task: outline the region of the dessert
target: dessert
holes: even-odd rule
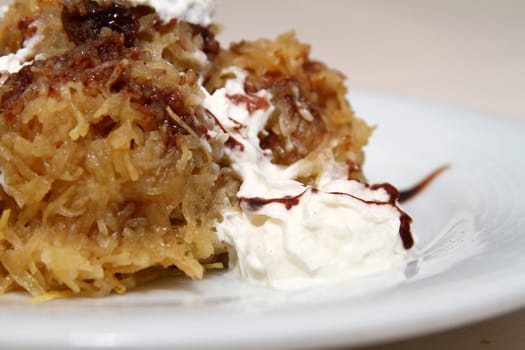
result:
[[[363,150],[373,129],[356,117],[347,102],[343,75],[310,58],[309,48],[289,33],[272,40],[236,43],[223,50],[215,38],[216,27],[210,23],[212,1],[16,0],[5,10],[0,28],[1,80],[0,102],[0,292],[23,288],[34,296],[47,294],[100,296],[115,292],[122,293],[167,268],[175,268],[191,278],[202,279],[207,269],[230,268],[249,281],[286,289],[341,279],[353,278],[406,265],[414,242],[410,230],[410,217],[395,204],[399,192],[389,184],[368,185],[362,172]]]

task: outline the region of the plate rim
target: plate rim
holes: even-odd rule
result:
[[[466,286],[455,293],[455,304],[453,309],[435,309],[430,313],[404,313],[386,302],[395,302],[402,290],[409,288],[410,282],[397,287],[389,295],[381,294],[384,299],[370,299],[359,310],[354,299],[337,304],[318,304],[286,314],[291,309],[258,311],[248,313],[229,311],[228,318],[222,320],[221,326],[229,328],[229,333],[212,332],[194,341],[186,334],[182,338],[169,330],[173,327],[169,322],[180,321],[179,316],[175,317],[162,313],[158,314],[153,313],[143,314],[143,321],[163,322],[162,326],[147,334],[136,333],[136,326],[131,319],[124,319],[121,325],[112,325],[104,322],[98,323],[100,314],[96,313],[83,320],[84,331],[74,331],[79,325],[69,323],[58,315],[43,325],[37,337],[24,335],[29,330],[17,329],[17,318],[11,314],[21,305],[8,305],[0,310],[0,319],[6,326],[0,334],[0,344],[12,348],[31,348],[38,345],[42,348],[141,348],[145,346],[164,348],[179,346],[186,348],[254,348],[271,346],[288,347],[298,346],[298,341],[302,341],[301,347],[337,346],[346,345],[356,346],[371,345],[439,332],[504,314],[525,306],[525,280],[503,278],[493,271],[479,278],[478,284],[497,280],[500,286],[491,290],[491,294],[472,299],[471,290]],[[350,92],[350,101],[357,105],[376,102],[419,109],[432,109],[464,116],[475,121],[483,120],[510,128],[515,127],[525,130],[525,124],[521,120],[410,98],[355,89]],[[200,309],[183,315],[191,322],[198,323],[198,317],[208,316],[206,327],[211,331],[213,322],[218,322],[222,318]],[[351,307],[360,312],[352,318],[361,317],[362,323],[359,327],[347,325],[344,313]],[[367,306],[369,311],[382,312],[384,318],[378,322],[366,317]],[[51,310],[53,303],[42,308],[34,305],[22,306],[32,311]],[[525,256],[520,263],[510,267],[508,271],[518,270],[525,262]],[[416,306],[423,307],[432,300],[417,301]],[[419,291],[421,298],[428,297],[426,288]],[[53,332],[59,324],[63,326],[60,332]],[[237,328],[243,332],[231,338]],[[40,325],[29,322],[27,326],[36,327]],[[129,310],[121,315],[129,316]],[[290,327],[289,321],[297,322]],[[248,328],[247,321],[253,322]],[[253,327],[257,327],[258,331],[253,332]],[[190,331],[179,324],[186,332]]]

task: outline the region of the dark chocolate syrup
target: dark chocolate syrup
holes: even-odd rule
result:
[[[232,136],[229,136],[228,140],[226,141],[226,145],[231,148],[237,148],[242,152],[243,152],[245,148],[243,144]]]
[[[230,134],[229,137],[227,141],[226,140],[226,145],[231,148],[235,148],[235,147],[239,148],[240,151],[244,151],[244,145],[239,141],[232,136]],[[229,134],[226,128],[223,126],[219,120],[209,109],[205,109],[206,114],[215,121],[215,122],[224,133]]]
[[[229,95],[229,93],[226,97],[231,100],[234,104],[239,105],[245,103],[250,114],[258,110],[267,111],[270,107],[270,103],[264,98],[254,94],[237,94]]]
[[[278,198],[270,198],[268,199],[260,197],[250,197],[252,198],[242,197],[240,198],[241,204],[244,204],[248,206],[250,210],[255,211],[259,210],[263,206],[273,203],[278,203],[283,204],[288,211],[293,207],[299,204],[301,198],[308,190],[308,189],[298,195],[294,196],[286,196]]]
[[[414,245],[414,240],[413,235],[411,231],[411,228],[412,218],[407,214],[396,207],[400,213],[401,214],[400,219],[400,223],[399,234],[401,238],[403,245],[404,249],[409,249],[413,247]]]
[[[412,222],[412,218],[397,206],[396,202],[400,193],[393,185],[386,183],[380,184],[369,186],[372,190],[382,189],[386,191],[389,197],[388,201],[383,201],[365,200],[351,194],[342,192],[328,192],[332,195],[339,195],[351,197],[364,203],[370,205],[388,205],[393,207],[398,211],[400,218],[399,234],[404,248],[409,249],[413,247],[414,241],[410,226]],[[314,188],[309,188],[302,193],[296,196],[287,196],[279,198],[269,198],[269,199],[258,197],[249,198],[243,197],[240,198],[242,204],[244,204],[248,206],[250,210],[255,211],[266,205],[273,203],[279,203],[285,206],[287,210],[299,204],[301,198],[309,189],[313,194],[318,193],[318,190]]]
[[[388,195],[389,199],[386,201],[364,200],[351,194],[340,192],[330,192],[330,194],[337,195],[342,195],[351,197],[364,203],[370,205],[387,205],[391,206],[397,210],[400,216],[399,234],[405,249],[409,249],[413,247],[414,241],[410,226],[412,222],[412,218],[397,205],[396,202],[399,196],[399,191],[392,185],[388,183],[384,183],[382,184],[377,184],[369,186],[368,187],[373,190],[383,189]]]
[[[208,109],[205,109],[205,113],[211,118],[215,121],[215,122],[224,133],[228,133],[227,132],[226,128],[222,125],[218,118]]]
[[[392,185],[388,183],[382,183],[380,184],[376,184],[368,186],[370,189],[375,190],[382,189],[388,194],[390,198],[388,202],[389,203],[394,205],[396,201],[399,197],[399,192],[397,188]]]
[[[233,122],[236,126],[233,128],[237,131],[241,130],[242,129],[246,128],[246,125],[236,120],[231,117],[228,117],[229,120]]]
[[[408,189],[399,192],[398,202],[402,203],[408,201],[414,197],[422,191],[438,176],[445,171],[451,167],[447,164],[440,167],[434,171],[414,186]]]

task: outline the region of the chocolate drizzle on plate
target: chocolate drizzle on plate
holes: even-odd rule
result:
[[[205,109],[205,113],[211,118],[212,118],[219,128],[225,133],[229,135],[228,139],[225,144],[232,149],[237,147],[240,151],[244,151],[244,145],[230,134],[220,121],[209,109]]]
[[[438,176],[450,168],[449,164],[440,167],[434,171],[414,186],[408,189],[399,192],[399,196],[398,201],[401,203],[408,201],[417,195],[421,192]]]

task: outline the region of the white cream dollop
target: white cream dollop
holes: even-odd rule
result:
[[[400,211],[389,203],[390,195],[382,188],[373,189],[360,182],[334,178],[331,165],[327,164],[325,172],[314,188],[294,180],[301,165],[297,163],[287,167],[271,163],[271,154],[260,148],[258,136],[272,112],[271,96],[266,90],[250,96],[244,91],[245,72],[237,68],[231,68],[226,72],[235,76],[227,81],[225,87],[206,97],[204,107],[212,113],[231,137],[235,139],[237,146],[227,150],[234,169],[242,177],[242,184],[238,193],[242,208],[230,208],[223,211],[223,220],[217,227],[219,238],[229,245],[234,272],[244,279],[280,289],[296,289],[333,281],[349,280],[390,270],[402,275],[411,255],[404,247],[399,234],[400,224]],[[267,103],[252,111],[242,99],[235,100],[232,96],[244,96],[251,99],[264,99]]]
[[[162,20],[166,22],[174,18],[178,18],[197,25],[207,26],[211,24],[216,5],[214,0],[130,0],[128,1],[132,6],[146,5],[155,9]],[[11,53],[0,57],[0,71],[11,73],[16,73],[25,66],[32,63],[34,57],[40,58],[35,51],[35,45],[39,43],[42,38],[41,34],[37,31],[34,35],[30,37],[23,43],[23,47],[19,49],[16,53]],[[0,6],[0,19],[5,16],[9,8],[9,4]],[[195,59],[201,62],[206,60],[202,53],[197,53]],[[37,28],[36,24],[32,25]]]
[[[26,65],[31,64],[33,59],[36,56],[35,47],[42,39],[41,34],[37,31],[35,34],[28,38],[23,42],[23,46],[15,53],[11,53],[0,57],[0,72],[16,73]],[[0,20],[4,17],[9,7],[8,5],[4,5],[0,7]],[[34,26],[36,24],[31,24]]]
[[[169,21],[174,18],[181,19],[194,24],[198,24],[203,26],[207,26],[211,24],[213,15],[215,11],[215,0],[130,0],[129,2],[133,5],[146,5],[155,9],[163,21]]]

